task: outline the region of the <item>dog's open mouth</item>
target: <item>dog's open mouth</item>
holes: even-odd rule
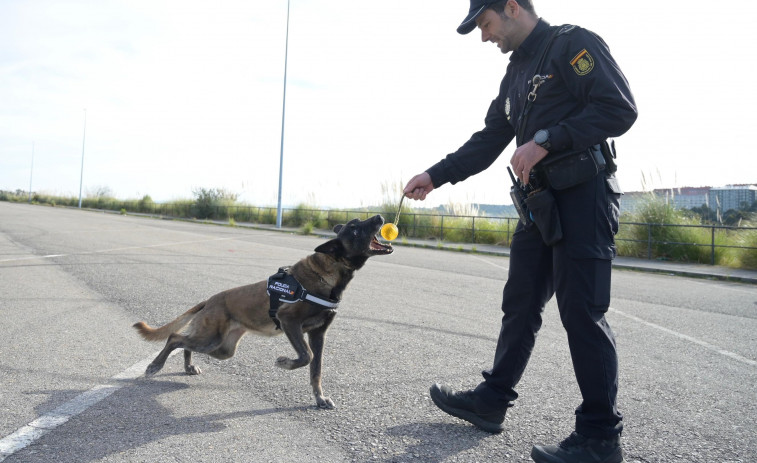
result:
[[[384,244],[378,241],[377,236],[373,236],[370,245],[370,249],[373,253],[378,254],[388,254],[393,252],[392,246],[388,243]]]

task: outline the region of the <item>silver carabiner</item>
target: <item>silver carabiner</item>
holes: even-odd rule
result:
[[[537,95],[537,91],[540,86],[548,79],[552,78],[554,75],[537,75],[532,78],[530,82],[533,86],[532,90],[528,95],[528,101],[532,102],[536,100]]]

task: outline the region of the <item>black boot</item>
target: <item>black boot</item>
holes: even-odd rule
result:
[[[456,392],[445,386],[434,384],[430,389],[430,395],[433,401],[440,409],[449,414],[458,418],[465,420],[490,433],[500,433],[505,429],[503,424],[507,408],[500,410],[494,408],[490,405],[483,402],[476,394],[473,390]]]
[[[532,460],[537,463],[622,463],[623,459],[619,435],[608,439],[588,438],[574,431],[572,434],[558,445],[534,446],[531,453]]]

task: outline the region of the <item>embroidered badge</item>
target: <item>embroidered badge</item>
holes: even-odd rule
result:
[[[511,103],[509,97],[507,97],[505,101],[505,113],[507,117],[508,120],[510,120]]]
[[[570,62],[571,65],[574,71],[580,76],[586,75],[592,71],[594,67],[594,61],[593,59],[586,49],[584,49],[576,55]]]

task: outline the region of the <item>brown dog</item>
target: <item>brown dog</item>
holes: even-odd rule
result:
[[[317,247],[313,253],[295,264],[286,272],[297,280],[293,284],[285,287],[301,285],[309,295],[307,300],[297,300],[280,303],[274,319],[269,313],[271,306],[268,292],[269,282],[263,281],[221,292],[198,304],[171,322],[159,328],[152,328],[142,321],[133,325],[147,341],[167,340],[166,346],[146,369],[146,377],[159,372],[172,351],[178,348],[184,349],[184,366],[187,374],[201,374],[200,369],[191,363],[192,352],[204,353],[219,359],[227,359],[233,356],[242,337],[248,332],[270,336],[285,333],[298,355],[296,360],[281,356],[276,361],[276,366],[289,370],[310,365],[311,385],[319,408],[334,408],[334,403],[323,395],[321,384],[322,356],[326,332],[336,314],[335,306],[356,271],[362,267],[370,256],[388,254],[393,251],[391,245],[380,244],[376,237],[383,223],[383,217],[377,215],[364,221],[355,220],[334,227],[337,237]],[[304,333],[308,334],[308,343],[304,337]],[[277,329],[277,320],[282,330]],[[286,295],[292,297],[289,290]]]

